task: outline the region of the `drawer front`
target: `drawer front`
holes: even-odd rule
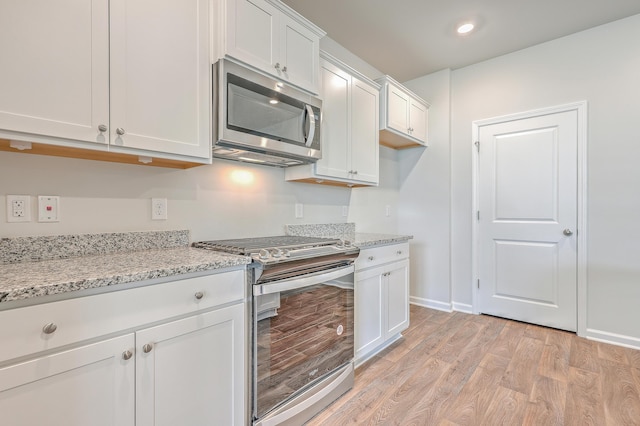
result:
[[[0,343],[0,362],[19,357],[24,356],[120,331],[138,327],[155,322],[236,301],[243,301],[246,286],[244,270],[239,270],[118,291],[8,310],[0,312]]]
[[[380,265],[394,261],[405,259],[409,258],[409,242],[394,244],[360,250],[360,254],[355,263],[355,267],[356,271],[362,269]]]

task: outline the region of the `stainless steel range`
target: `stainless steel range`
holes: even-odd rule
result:
[[[211,241],[195,243],[196,247],[249,256],[253,259],[249,272],[249,282],[252,296],[251,416],[254,425],[301,425],[353,386],[354,328],[354,262],[360,250],[343,240],[292,236],[279,236],[245,239]]]

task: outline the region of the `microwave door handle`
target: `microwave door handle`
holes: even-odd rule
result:
[[[312,107],[307,104],[305,106],[306,116],[309,123],[309,132],[306,137],[306,141],[305,146],[310,147],[313,142],[314,137],[315,133],[315,127],[316,123],[315,118]]]

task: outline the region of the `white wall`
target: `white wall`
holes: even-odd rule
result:
[[[343,188],[285,182],[283,169],[217,160],[211,165],[182,170],[42,156],[28,154],[0,152],[0,237],[171,229],[191,229],[193,240],[198,240],[283,234],[283,224],[299,223],[344,222],[348,219],[342,216],[342,206],[350,204],[350,190]],[[6,223],[5,194],[30,195],[61,195],[61,221],[57,223]],[[168,198],[168,221],[152,221],[150,203],[152,197]],[[243,171],[254,180],[249,183],[236,182],[232,174],[237,171]],[[295,219],[295,203],[302,203],[304,207],[304,219]],[[32,199],[32,219],[35,215],[35,198]]]
[[[475,120],[583,100],[588,101],[588,272],[587,321],[588,335],[640,346],[640,310],[637,305],[640,300],[640,225],[638,220],[640,209],[640,166],[639,108],[637,104],[640,97],[640,51],[637,43],[640,38],[640,14],[632,17],[461,69],[452,72],[451,158],[452,220],[452,296],[456,303],[471,304],[471,246],[472,146],[471,123]]]
[[[402,234],[411,234],[415,237],[411,242],[411,299],[413,303],[445,310],[451,309],[450,282],[450,188],[449,184],[450,154],[450,131],[449,127],[450,107],[450,70],[445,70],[407,82],[406,86],[431,104],[429,111],[428,148],[415,148],[398,151],[399,197],[398,232]],[[457,307],[464,310],[469,308]]]

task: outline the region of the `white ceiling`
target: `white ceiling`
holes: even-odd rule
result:
[[[288,5],[326,31],[328,36],[376,68],[400,81],[405,81],[446,68],[458,68],[554,39],[609,22],[640,13],[640,0],[388,0],[282,0]],[[476,22],[476,30],[463,38],[454,31],[459,23],[470,19]],[[628,43],[639,43],[637,39]]]

